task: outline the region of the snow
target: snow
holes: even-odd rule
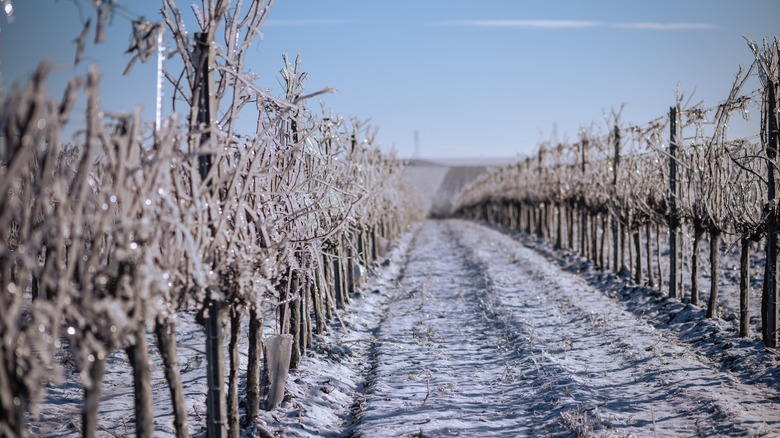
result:
[[[779,375],[777,353],[764,350],[757,338],[739,339],[734,321],[706,320],[701,308],[669,300],[659,293],[630,283],[627,279],[598,271],[578,256],[555,250],[546,242],[464,221],[448,220],[416,223],[395,243],[385,262],[370,267],[366,281],[326,334],[315,338],[315,346],[288,378],[287,397],[276,410],[259,414],[256,426],[245,431],[252,436],[478,436],[771,436],[780,434]],[[190,315],[183,315],[178,326],[181,361],[191,429],[195,436],[205,434],[205,360],[201,351],[202,331]],[[132,385],[124,354],[115,353],[109,358],[101,407],[101,434],[120,436],[132,433]],[[51,387],[39,420],[30,421],[34,436],[77,436],[81,390],[69,374],[62,385]],[[157,436],[172,436],[171,414],[159,356],[152,353]]]

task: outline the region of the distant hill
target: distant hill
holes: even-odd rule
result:
[[[514,158],[443,158],[439,159],[409,159],[403,160],[407,165],[406,172],[409,178],[419,190],[426,204],[425,207],[431,216],[439,217],[449,215],[454,197],[466,185],[482,174],[499,167],[514,162]]]

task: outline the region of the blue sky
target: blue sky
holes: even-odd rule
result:
[[[625,103],[622,122],[641,124],[664,114],[674,102],[677,88],[712,106],[726,97],[739,64],[749,65],[753,57],[741,35],[759,39],[780,34],[780,0],[599,1],[419,0],[372,1],[362,0],[277,0],[263,31],[264,38],[252,47],[248,66],[260,75],[260,85],[281,94],[278,71],[282,66],[281,54],[301,55],[303,69],[309,73],[308,91],[333,86],[339,93],[322,97],[326,105],[342,115],[368,119],[379,128],[378,139],[385,150],[395,149],[402,158],[415,154],[415,131],[419,131],[419,155],[426,157],[509,157],[533,152],[541,140],[556,134],[558,141],[575,140],[581,126],[605,126],[604,114]],[[95,14],[86,0],[14,0],[14,22],[0,19],[0,70],[5,88],[29,74],[42,57],[50,57],[56,67],[48,88],[58,94],[68,76],[84,70],[86,63],[73,70],[74,40],[85,18]],[[128,111],[140,103],[150,121],[154,116],[155,64],[136,66],[127,77],[120,75],[130,57],[122,53],[129,46],[129,17],[144,16],[157,21],[160,1],[118,1],[124,9],[114,20],[104,44],[87,46],[87,62],[98,62],[103,73],[103,105],[110,110]],[[188,16],[190,2],[178,2]]]

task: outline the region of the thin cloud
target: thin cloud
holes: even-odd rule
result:
[[[688,30],[710,30],[717,29],[716,25],[709,23],[691,23],[629,22],[615,23],[594,21],[572,20],[513,20],[501,19],[499,20],[455,20],[431,23],[435,26],[485,27],[490,28],[514,28],[537,29],[576,29],[599,28],[611,28],[637,30],[652,30],[665,31]]]
[[[445,26],[482,27],[509,28],[528,28],[551,29],[584,28],[596,27],[603,24],[599,22],[571,20],[454,20],[435,23],[433,25]]]
[[[636,22],[632,23],[619,23],[613,24],[613,27],[624,29],[651,30],[710,30],[717,29],[716,25],[709,23],[666,23],[644,22]]]
[[[275,20],[269,19],[264,24],[268,26],[285,26],[289,27],[310,26],[334,26],[352,24],[356,22],[350,20],[326,19],[310,19],[288,20]]]

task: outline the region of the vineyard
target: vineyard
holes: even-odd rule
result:
[[[622,126],[619,111],[612,111],[607,132],[599,133],[593,128],[583,129],[575,143],[541,144],[537,154],[480,178],[459,194],[454,207],[456,216],[486,221],[547,239],[558,249],[572,250],[591,260],[597,267],[630,277],[635,283],[666,290],[669,297],[697,306],[706,305],[708,318],[719,317],[719,255],[734,246],[740,247],[739,316],[741,336],[750,336],[751,252],[765,256],[760,311],[760,328],[765,346],[777,348],[777,170],[780,40],[764,41],[762,46],[746,37],[756,61],[746,70],[740,67],[727,98],[713,107],[690,103],[680,94],[668,114],[642,125]],[[732,138],[729,131],[733,116],[747,118],[760,113],[760,132],[743,138]],[[700,265],[705,238],[709,240],[710,288],[702,292]],[[760,80],[760,89],[745,90],[745,84],[756,75]]]
[[[780,39],[746,42],[755,62],[738,70],[726,99],[711,107],[679,94],[667,113],[643,125],[625,125],[618,109],[608,115],[607,129],[583,128],[574,142],[543,142],[535,154],[491,172],[475,165],[441,177],[445,190],[472,180],[454,199],[451,219],[426,220],[420,193],[407,180],[404,164],[379,147],[375,129],[362,119],[345,117],[314,101],[334,89],[308,90],[301,59],[283,55],[279,79],[283,94],[273,94],[248,65],[275,0],[204,0],[186,12],[172,0],[160,0],[159,22],[133,17],[116,1],[86,1],[89,16],[75,40],[75,65],[83,64],[115,23],[127,19],[132,29],[126,73],[137,63],[158,63],[155,120],[146,120],[140,105],[133,113],[112,113],[101,105],[101,73],[97,64],[71,79],[60,97],[46,90],[57,67],[43,60],[27,82],[0,91],[0,436],[307,436],[542,435],[639,434],[766,436],[777,432],[776,358],[722,370],[701,357],[703,349],[675,342],[655,308],[641,310],[614,299],[610,291],[632,282],[635,291],[661,290],[682,316],[706,322],[687,338],[715,344],[721,356],[757,354],[758,337],[773,355],[778,345],[778,121],[780,97]],[[735,345],[712,321],[738,320],[739,334],[757,345]],[[566,272],[550,260],[575,256],[567,270],[599,269],[597,276]],[[723,276],[738,280],[738,290],[721,289]],[[735,136],[733,126],[747,126],[754,131]],[[737,255],[739,270],[722,267]],[[6,0],[3,9],[10,18],[14,5]]]
[[[245,66],[245,55],[258,36],[274,0],[243,2],[208,1],[195,13],[199,32],[188,34],[181,12],[172,0],[161,1],[163,22],[133,21],[133,61],[161,60],[163,35],[167,35],[166,67],[158,73],[170,86],[175,114],[158,117],[153,124],[142,120],[141,113],[113,114],[100,110],[100,70],[93,65],[85,77],[74,77],[61,99],[50,98],[44,87],[51,67],[44,61],[26,85],[6,90],[0,110],[0,221],[3,234],[0,246],[0,436],[26,436],[28,419],[36,417],[47,386],[74,374],[83,389],[81,436],[98,436],[98,412],[107,356],[123,350],[131,367],[135,409],[135,434],[153,436],[150,354],[161,356],[173,410],[176,436],[190,435],[180,372],[177,320],[193,314],[203,327],[208,387],[205,425],[208,436],[238,436],[261,408],[271,409],[282,400],[287,369],[297,367],[303,353],[350,302],[350,295],[370,265],[382,257],[391,242],[421,211],[401,176],[401,164],[378,148],[371,127],[357,119],[347,120],[325,108],[316,112],[306,106],[308,100],[330,89],[304,94],[305,72],[285,57],[281,76],[287,92],[282,98],[271,95]],[[114,2],[94,2],[96,44],[100,42],[114,12]],[[85,123],[69,141],[65,136],[79,99],[86,99]],[[76,62],[80,61],[92,31],[89,20],[77,40]],[[240,367],[238,344],[248,335],[248,362]],[[254,131],[242,131],[237,121],[242,116],[253,121]],[[246,384],[239,395],[239,379]],[[146,338],[154,339],[155,353]]]

